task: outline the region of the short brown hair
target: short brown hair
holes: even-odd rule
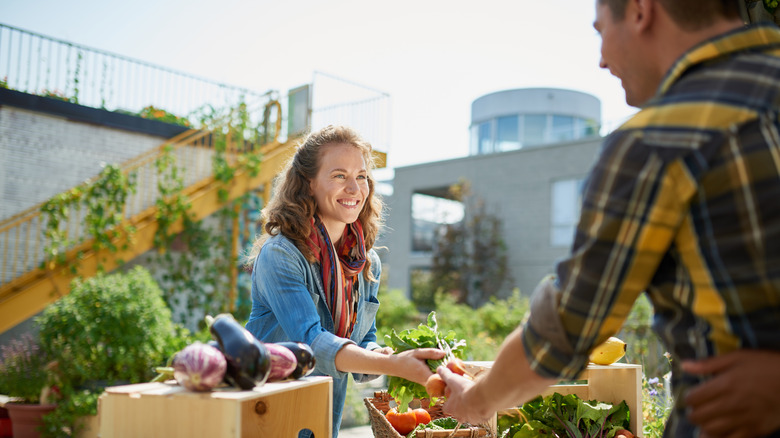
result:
[[[675,22],[682,28],[686,30],[697,30],[712,24],[718,18],[739,18],[740,14],[738,1],[743,0],[658,0],[664,9]],[[606,4],[610,9],[614,20],[619,21],[625,18],[626,5],[628,0],[599,0],[599,4]]]

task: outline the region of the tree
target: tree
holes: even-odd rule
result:
[[[431,282],[441,291],[452,294],[459,303],[465,303],[474,308],[478,307],[488,301],[491,296],[497,295],[501,288],[511,277],[508,266],[507,248],[502,236],[502,221],[488,211],[485,201],[471,193],[469,181],[462,181],[450,187],[451,196],[464,204],[464,219],[458,223],[443,225],[434,246],[431,274]]]

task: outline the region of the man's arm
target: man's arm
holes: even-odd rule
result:
[[[522,328],[518,328],[505,339],[491,368],[472,381],[453,373],[445,367],[439,367],[438,372],[447,385],[447,399],[443,407],[444,412],[460,420],[475,424],[486,421],[497,411],[522,404],[538,395],[551,385],[557,383],[556,379],[545,378],[535,373],[531,368],[522,343]]]

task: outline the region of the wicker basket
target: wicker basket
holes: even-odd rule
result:
[[[390,402],[394,399],[385,391],[375,392],[374,398],[365,398],[364,401],[369,413],[371,423],[371,427],[375,438],[406,438],[394,429],[385,416],[391,407]],[[475,438],[492,437],[491,431],[483,427],[471,427],[462,425],[457,431],[453,430],[424,430],[416,432],[416,438],[423,438],[466,437]],[[428,400],[421,400],[422,407],[428,411],[432,419],[447,417],[442,412],[440,404],[429,405]]]

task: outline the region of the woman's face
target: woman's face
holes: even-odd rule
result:
[[[318,174],[310,182],[310,187],[317,206],[317,211],[330,236],[334,243],[340,239],[346,225],[357,220],[369,194],[368,176],[365,162],[361,151],[355,146],[345,143],[326,144],[321,150]]]

